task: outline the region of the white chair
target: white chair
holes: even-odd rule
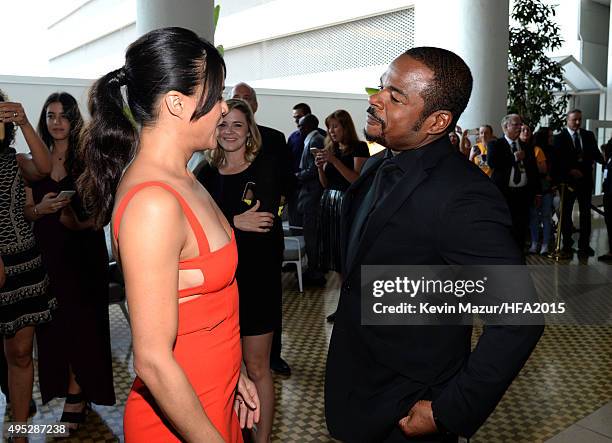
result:
[[[116,262],[112,261],[109,265],[110,269],[109,296],[109,305],[118,304],[129,326],[130,324],[129,314],[126,303],[126,297],[124,284],[122,275]]]
[[[300,293],[303,293],[303,282],[302,278],[303,268],[306,263],[305,246],[304,235],[292,235],[292,230],[301,230],[304,228],[291,226],[287,222],[283,222],[284,242],[283,266],[290,263],[295,264],[297,269],[298,285]]]

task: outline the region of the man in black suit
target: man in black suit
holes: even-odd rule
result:
[[[567,126],[559,133],[554,136],[553,144],[556,160],[553,164],[552,174],[554,180],[558,183],[565,183],[572,189],[566,188],[562,218],[563,251],[570,253],[574,251],[572,247],[573,243],[572,234],[573,227],[572,218],[574,203],[578,200],[580,219],[580,233],[578,245],[578,254],[586,257],[594,255],[594,251],[590,246],[591,222],[591,202],[594,182],[593,177],[593,166],[595,162],[603,164],[603,158],[598,148],[594,133],[581,128],[582,112],[575,108],[567,114]]]
[[[470,352],[471,326],[361,326],[361,319],[361,290],[361,266],[368,265],[522,264],[521,255],[512,237],[507,207],[498,189],[478,168],[453,150],[448,137],[468,102],[473,78],[463,59],[441,48],[411,48],[394,60],[382,77],[379,92],[370,97],[365,133],[367,139],[384,145],[389,149],[370,158],[358,178],[345,194],[343,205],[343,284],[328,355],[325,389],[325,409],[328,428],[334,438],[350,442],[457,441],[457,435],[471,436],[493,410],[535,346],[542,331],[541,327],[486,327],[474,352]]]
[[[296,182],[292,169],[293,162],[291,153],[286,143],[285,137],[283,133],[275,129],[257,124],[261,136],[262,142],[261,151],[269,154],[275,157],[279,166],[278,170],[279,178],[281,185],[281,201],[286,202],[288,196],[295,192]],[[271,353],[270,366],[273,371],[279,374],[288,376],[292,373],[289,364],[281,357],[281,351],[282,323],[278,329],[274,331]],[[240,99],[248,103],[255,115],[258,108],[258,104],[256,92],[252,87],[242,81],[234,86],[231,93],[231,97],[235,99]],[[284,241],[278,246],[284,250]]]
[[[300,170],[295,174],[300,185],[297,202],[297,210],[302,214],[304,238],[308,260],[308,268],[304,275],[304,281],[311,285],[323,286],[326,281],[323,273],[320,269],[318,257],[318,240],[317,233],[319,214],[319,207],[323,189],[319,180],[317,169],[311,149],[323,149],[325,145],[325,140],[318,130],[319,120],[312,113],[304,116],[299,120],[298,127],[304,138],[304,145],[302,151],[300,163]]]
[[[521,252],[524,246],[529,223],[529,210],[534,198],[541,198],[537,165],[533,149],[525,145],[520,141],[519,137],[523,123],[520,116],[516,114],[509,114],[503,118],[501,124],[504,136],[489,142],[487,146],[489,167],[493,170],[491,178],[501,191],[507,201],[511,216],[514,236]]]

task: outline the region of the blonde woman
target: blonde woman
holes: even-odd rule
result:
[[[236,275],[239,289],[239,307],[243,354],[248,376],[256,385],[261,403],[261,414],[255,437],[255,442],[269,442],[274,412],[274,388],[269,364],[273,332],[280,323],[282,314],[281,303],[281,271],[283,240],[281,221],[278,212],[282,187],[277,177],[275,158],[261,152],[261,138],[250,107],[242,100],[233,99],[227,101],[228,110],[217,130],[218,148],[207,153],[209,164],[203,167],[198,176],[235,229],[239,262]]]

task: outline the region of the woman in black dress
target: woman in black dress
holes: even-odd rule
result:
[[[319,262],[322,269],[340,272],[341,268],[340,258],[341,210],[343,197],[350,184],[357,179],[363,166],[369,155],[368,145],[358,139],[353,121],[349,113],[344,110],[337,110],[328,116],[325,121],[328,133],[324,149],[316,153],[315,162],[318,169],[319,180],[324,189],[320,203],[320,209],[318,237],[319,241]],[[335,313],[328,315],[328,321],[334,320]]]
[[[21,104],[5,101],[5,95],[0,90],[0,257],[3,263],[5,278],[0,288],[0,334],[4,339],[4,351],[8,364],[8,383],[2,378],[3,391],[8,394],[6,389],[8,384],[13,421],[26,422],[29,412],[32,395],[33,375],[32,349],[34,326],[50,321],[55,302],[47,292],[48,281],[30,224],[25,220],[24,207],[26,200],[24,179],[31,183],[44,177],[51,169],[51,159],[48,150],[29,122]],[[11,146],[14,140],[16,126],[20,127],[32,155],[18,154]],[[3,373],[7,363],[2,362]],[[15,438],[15,442],[27,440]]]
[[[325,149],[316,153],[315,162],[318,168],[319,179],[324,189],[320,204],[319,255],[319,262],[322,269],[340,272],[340,218],[343,195],[353,181],[358,178],[363,165],[369,156],[369,151],[366,143],[358,139],[352,118],[346,110],[337,110],[327,117],[325,121],[328,133],[325,144]]]
[[[92,230],[93,224],[84,213],[77,193],[69,198],[65,206],[49,203],[63,191],[74,191],[79,169],[75,156],[78,148],[78,137],[83,122],[76,100],[68,93],[54,93],[46,100],[39,120],[38,131],[51,150],[53,167],[50,176],[33,184],[29,190],[26,215],[34,224],[34,231],[50,281],[49,291],[57,298],[58,308],[53,321],[37,328],[37,340],[39,352],[39,378],[42,401],[46,403],[56,397],[66,397],[61,422],[68,422],[71,429],[75,429],[84,421],[89,402],[105,405],[115,404],[110,343],[108,308],[108,257],[103,230]]]
[[[260,152],[261,138],[249,105],[241,100],[227,100],[228,112],[218,129],[218,148],[207,154],[210,163],[203,167],[198,176],[199,181],[203,183],[234,228],[238,247],[238,266],[236,275],[239,291],[239,310],[244,359],[249,377],[255,382],[261,403],[261,413],[255,437],[255,442],[269,442],[274,412],[274,390],[269,364],[273,332],[280,323],[282,314],[281,295],[281,272],[283,241],[281,221],[278,215],[281,191],[275,159]]]

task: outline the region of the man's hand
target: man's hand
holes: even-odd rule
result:
[[[415,437],[430,434],[437,432],[437,427],[436,427],[431,406],[432,401],[419,400],[411,409],[406,417],[402,418],[398,423],[403,433],[409,437]]]

